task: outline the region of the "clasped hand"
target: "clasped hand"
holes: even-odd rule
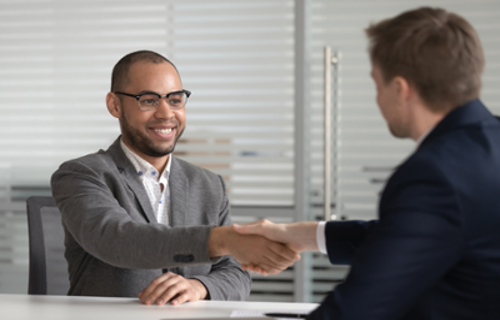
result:
[[[294,261],[291,252],[295,253],[295,262],[297,255],[300,259],[299,253],[307,250],[318,251],[316,236],[317,222],[299,222],[287,224],[276,224],[266,219],[242,225],[233,225],[233,229],[240,234],[248,236],[260,236],[270,240],[270,244],[282,246],[277,248],[283,252],[282,257],[288,257],[281,261],[283,265],[275,265],[269,270],[269,265],[258,263],[256,259],[247,259],[247,261],[240,260],[237,256],[233,254],[237,260],[241,263],[243,269],[264,274],[275,273],[279,269],[283,270],[282,266],[288,262],[292,265]],[[266,248],[262,247],[257,249],[256,255],[266,256]]]
[[[213,227],[210,237],[208,246],[210,258],[225,255],[231,255],[245,268],[248,266],[255,266],[255,269],[248,269],[265,275],[272,274],[277,274],[290,266],[296,261],[300,259],[300,255],[289,247],[283,244],[254,232],[249,232],[246,234],[236,232],[234,227],[230,226]]]

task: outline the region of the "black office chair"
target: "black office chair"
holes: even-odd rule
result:
[[[64,232],[61,221],[61,214],[52,197],[33,196],[27,199],[27,207],[29,238],[29,281],[28,294],[55,295],[66,295],[69,289],[69,280],[67,264],[64,255]]]

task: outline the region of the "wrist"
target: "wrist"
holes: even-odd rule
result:
[[[294,238],[298,239],[300,243],[302,251],[319,251],[317,243],[317,238],[316,233],[318,222],[312,221],[305,222],[298,222],[286,225],[286,232],[289,234],[294,235]]]
[[[230,232],[231,226],[221,226],[212,228],[208,241],[208,253],[211,258],[218,257],[230,254],[230,253],[226,245],[227,241],[228,233]]]
[[[187,279],[191,284],[191,285],[195,290],[198,294],[199,301],[204,299],[207,298],[208,294],[208,291],[204,284],[199,280],[197,279]]]

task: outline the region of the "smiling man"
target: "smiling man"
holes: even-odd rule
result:
[[[150,51],[138,51],[125,56],[114,66],[111,89],[106,98],[107,107],[111,115],[119,120],[122,135],[106,150],[66,162],[54,173],[51,183],[54,198],[61,212],[66,236],[65,244],[70,276],[70,295],[139,297],[144,304],[163,304],[169,301],[174,304],[202,299],[229,300],[244,300],[250,292],[250,278],[230,254],[243,263],[260,265],[267,273],[276,273],[290,265],[299,257],[286,246],[272,242],[261,236],[248,237],[237,234],[230,226],[229,205],[223,180],[220,176],[174,157],[172,153],[185,128],[186,118],[185,107],[191,92],[184,89],[175,66],[163,56]],[[240,253],[240,247],[252,248]]]

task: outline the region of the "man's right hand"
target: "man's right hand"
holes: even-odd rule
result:
[[[213,227],[209,238],[208,247],[210,257],[214,257],[226,255],[231,255],[244,266],[255,266],[252,270],[257,271],[265,275],[270,274],[277,274],[279,273],[300,259],[300,255],[285,245],[272,241],[264,237],[257,235],[244,235],[237,233],[231,226]]]
[[[279,243],[285,244],[294,251],[299,253],[307,250],[310,251],[319,251],[316,236],[316,230],[319,222],[309,221],[299,222],[284,224],[276,224],[266,219],[261,220],[241,225],[233,225],[234,230],[241,234],[250,235],[260,235]]]
[[[248,235],[259,235],[265,237],[269,240],[284,244],[295,252],[299,253],[306,250],[315,251],[319,251],[316,236],[317,222],[300,222],[285,224],[276,224],[266,219],[242,225],[233,225],[234,230],[241,234]],[[262,273],[263,273],[262,267],[255,264],[242,263],[242,269]]]

